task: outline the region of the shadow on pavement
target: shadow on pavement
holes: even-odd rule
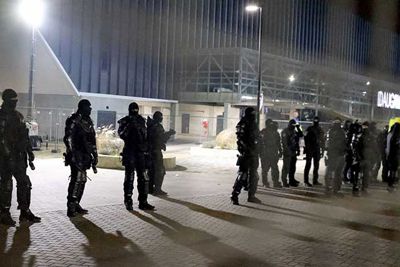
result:
[[[9,227],[1,225],[0,228],[0,266],[15,266],[17,267],[22,266],[35,266],[36,257],[31,255],[25,264],[23,254],[28,250],[31,243],[30,232],[30,228],[31,224],[26,224],[24,223],[17,227],[13,237],[13,240],[10,248],[6,251],[7,245],[7,239]]]
[[[352,199],[356,201],[348,201],[349,199],[344,198],[340,199],[336,198],[322,197],[320,195],[314,196],[308,195],[303,192],[299,191],[291,191],[287,190],[282,192],[262,189],[257,191],[257,194],[268,195],[294,200],[315,203],[337,207],[343,208],[354,211],[367,212],[392,217],[400,217],[400,207],[394,207],[383,209],[376,210],[364,209],[362,207],[358,201],[366,201],[362,198],[358,198]]]
[[[197,204],[181,200],[168,197],[162,198],[167,201],[185,206],[193,211],[202,213],[209,216],[242,226],[253,229],[268,233],[275,233],[294,239],[305,242],[312,242],[317,243],[322,242],[314,238],[290,232],[274,226],[272,226],[278,222],[264,220],[245,216],[229,212],[218,210],[211,209]]]
[[[199,253],[211,261],[213,262],[207,266],[272,266],[272,265],[264,262],[240,250],[226,244],[220,241],[219,238],[205,231],[185,226],[169,218],[154,212],[147,212],[163,223],[159,223],[153,219],[135,211],[130,212],[140,219],[160,229],[170,239],[176,243]]]
[[[81,244],[84,248],[86,256],[93,258],[95,261],[97,266],[127,266],[133,263],[137,264],[139,266],[150,266],[154,265],[141,249],[129,239],[123,236],[120,231],[116,231],[116,234],[108,233],[91,221],[83,217],[75,217],[70,220],[73,224],[81,233],[85,235],[88,241],[88,244]]]
[[[342,220],[342,219],[329,218],[307,212],[286,208],[268,204],[262,203],[258,205],[260,205],[277,209],[281,209],[287,212],[264,209],[246,205],[240,205],[243,207],[266,212],[270,212],[282,215],[295,217],[311,221],[315,223],[319,223],[329,225],[333,227],[344,227],[351,230],[367,233],[379,238],[391,241],[400,242],[400,231],[393,229],[387,228],[383,228],[378,226],[370,225],[353,221]]]

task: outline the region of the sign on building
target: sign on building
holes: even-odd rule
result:
[[[379,91],[377,97],[377,107],[387,108],[392,109],[400,109],[400,95],[395,93]]]

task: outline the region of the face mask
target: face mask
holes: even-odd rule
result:
[[[7,110],[11,110],[11,111],[16,109],[17,103],[17,101],[6,101],[4,102],[3,103],[3,107]]]
[[[83,116],[90,116],[91,114],[91,110],[93,109],[89,106],[86,106],[82,108],[81,113]]]

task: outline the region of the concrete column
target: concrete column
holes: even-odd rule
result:
[[[171,113],[170,124],[170,128],[175,130],[177,134],[180,134],[181,132],[181,116],[179,116],[179,104],[177,103],[175,104],[171,104]]]
[[[223,125],[224,130],[228,129],[228,125],[229,111],[231,107],[231,104],[227,103],[224,103],[224,127]]]

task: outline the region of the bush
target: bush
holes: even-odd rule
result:
[[[234,129],[226,129],[219,133],[216,138],[216,145],[221,148],[224,149],[233,149],[231,150],[237,149],[237,143],[236,145],[237,140],[236,133]]]
[[[104,127],[98,128],[96,132],[97,136],[96,135],[98,153],[100,154],[107,155],[118,156],[122,150],[124,144],[123,140],[120,139],[116,131],[112,126],[107,126],[109,127]]]

